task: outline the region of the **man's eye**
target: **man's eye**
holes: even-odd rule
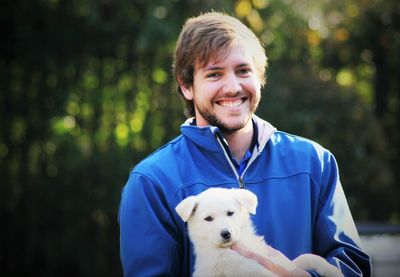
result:
[[[219,73],[213,72],[215,73],[210,73],[205,76],[208,78],[217,78],[221,75]]]
[[[231,216],[235,213],[232,211],[228,211],[227,214],[227,216]]]
[[[247,75],[250,71],[250,69],[241,69],[237,71],[237,74],[240,75]]]
[[[213,221],[213,217],[209,216],[208,216],[205,218],[203,219],[210,222]]]

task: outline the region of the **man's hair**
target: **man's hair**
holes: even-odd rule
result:
[[[173,68],[175,76],[178,82],[178,92],[184,99],[186,106],[185,115],[190,116],[195,116],[193,101],[186,100],[179,85],[180,84],[190,88],[193,84],[194,72],[196,65],[204,66],[211,60],[218,60],[225,57],[228,53],[228,49],[237,43],[246,48],[252,56],[261,84],[265,85],[265,75],[267,64],[267,59],[264,48],[260,41],[252,31],[240,21],[235,18],[225,14],[217,12],[210,12],[188,19],[184,24],[176,45]]]

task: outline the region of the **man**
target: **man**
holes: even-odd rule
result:
[[[131,173],[122,195],[119,215],[121,247],[121,259],[125,276],[189,276],[193,272],[194,258],[193,249],[188,237],[186,227],[174,209],[181,200],[211,187],[241,188],[250,190],[258,196],[259,205],[253,221],[259,235],[263,235],[274,253],[285,256],[291,260],[304,253],[313,253],[323,257],[329,262],[340,269],[345,276],[370,276],[370,259],[360,248],[360,241],[340,183],[336,161],[331,153],[312,141],[278,131],[267,122],[254,115],[261,97],[261,87],[265,84],[266,55],[257,37],[237,19],[223,14],[212,12],[188,20],[183,27],[176,47],[174,68],[180,92],[186,102],[187,112],[191,117],[181,127],[182,134],[142,161]],[[256,260],[279,275],[290,275],[285,269],[275,266],[265,258],[253,256],[250,249],[233,248],[240,253]],[[316,272],[302,272],[299,276],[316,276]]]

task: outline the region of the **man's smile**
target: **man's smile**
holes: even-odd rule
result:
[[[243,97],[241,98],[223,99],[216,101],[216,104],[221,106],[230,108],[233,107],[237,107],[239,106],[248,99],[247,97]]]

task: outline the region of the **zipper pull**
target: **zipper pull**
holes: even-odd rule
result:
[[[242,177],[240,177],[238,178],[239,184],[239,188],[243,189],[245,186],[245,185],[244,181]]]

